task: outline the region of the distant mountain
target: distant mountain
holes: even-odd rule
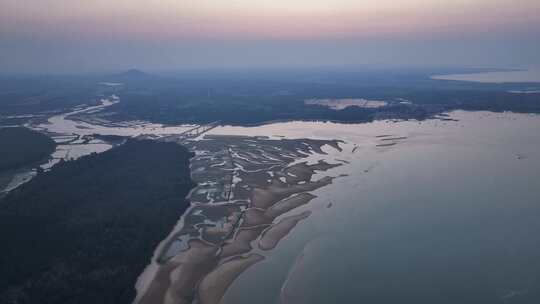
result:
[[[145,77],[150,76],[150,75],[140,70],[136,69],[130,69],[126,71],[118,75],[120,75],[126,77]]]
[[[156,77],[156,76],[147,73],[137,69],[129,69],[127,71],[115,74],[109,76],[108,79],[113,81],[120,82],[142,81],[150,79]]]

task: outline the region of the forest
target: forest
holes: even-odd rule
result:
[[[238,125],[262,124],[270,121],[283,120],[303,120],[334,121],[348,123],[366,122],[378,119],[425,119],[446,111],[461,109],[465,110],[510,111],[524,113],[540,113],[540,94],[517,94],[509,92],[539,85],[532,83],[481,83],[430,79],[430,75],[464,72],[490,71],[489,69],[415,68],[350,68],[290,69],[235,71],[203,71],[188,73],[174,73],[167,75],[155,75],[142,72],[111,76],[108,81],[121,82],[125,85],[117,94],[121,101],[110,108],[118,120],[141,119],[169,124],[193,123],[200,124],[218,120],[225,124]],[[353,107],[337,110],[315,105],[306,105],[303,101],[313,98],[359,98],[388,101],[388,106],[376,109]],[[410,103],[403,104],[404,99]]]
[[[540,93],[518,94],[509,92],[538,87],[538,83],[481,83],[430,79],[431,75],[490,71],[490,69],[448,68],[377,68],[365,66],[345,68],[238,70],[210,70],[152,73],[135,70],[112,74],[72,75],[14,77],[0,77],[0,114],[32,114],[64,111],[82,104],[96,104],[101,98],[115,94],[120,97],[120,102],[109,108],[107,118],[115,121],[132,120],[144,120],[168,124],[199,124],[218,120],[225,124],[238,125],[253,125],[278,120],[311,120],[334,121],[349,123],[371,121],[377,119],[426,119],[442,112],[460,109],[467,110],[508,111],[524,113],[540,113]],[[324,107],[304,104],[304,100],[313,98],[359,98],[388,101],[390,106],[377,109],[351,107],[337,111]],[[0,117],[0,124],[24,122],[26,120],[6,117]],[[405,105],[399,103],[404,100],[411,102]]]
[[[55,150],[56,144],[51,138],[41,133],[22,127],[7,127],[3,128],[0,128],[0,146],[2,147],[0,150],[0,171],[17,168],[37,162],[49,156]]]
[[[39,173],[34,179],[12,191],[0,201],[0,242],[4,244],[0,258],[0,303],[103,303],[130,303],[135,295],[134,285],[138,276],[150,261],[153,251],[159,242],[165,238],[189,204],[185,197],[194,185],[190,178],[189,161],[193,154],[179,144],[150,141],[130,140],[125,144],[100,154],[92,154],[76,160],[59,162],[51,171]]]

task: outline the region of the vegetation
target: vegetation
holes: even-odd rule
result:
[[[129,140],[127,143],[103,153],[86,156],[74,161],[61,162],[49,172],[40,173],[37,177],[8,194],[0,203],[0,243],[4,244],[0,258],[0,303],[115,303],[131,303],[135,294],[134,285],[138,276],[148,263],[157,244],[165,237],[188,206],[188,202],[184,198],[194,185],[190,178],[189,159],[192,155],[184,148],[173,143]]]
[[[185,123],[203,123],[219,120],[226,124],[239,125],[258,124],[275,120],[330,120],[342,122],[363,122],[378,119],[396,118],[405,119],[424,119],[444,111],[459,109],[540,113],[540,94],[514,94],[507,91],[536,86],[530,83],[509,83],[497,84],[436,80],[430,79],[429,75],[457,72],[451,69],[442,70],[434,69],[364,69],[355,70],[339,69],[288,71],[213,72],[171,75],[167,78],[148,75],[141,81],[142,76],[122,79],[125,84],[124,89],[118,93],[122,101],[110,108],[118,115],[118,119],[142,119],[172,124]],[[315,105],[305,105],[304,100],[313,98],[360,98],[389,101],[391,106],[375,109],[349,107],[338,111]],[[409,100],[412,104],[402,104],[403,100]]]
[[[430,75],[490,71],[486,69],[386,68],[357,67],[359,68],[320,69],[225,71],[196,71],[155,75],[133,70],[118,74],[106,75],[27,77],[18,78],[0,77],[0,112],[6,114],[34,114],[41,111],[61,111],[78,105],[95,103],[102,96],[117,94],[122,101],[109,108],[108,119],[122,120],[141,119],[169,124],[190,123],[196,124],[219,120],[226,124],[241,125],[258,124],[274,120],[331,120],[343,122],[362,122],[386,118],[423,119],[445,111],[459,109],[540,113],[540,94],[514,94],[507,91],[539,87],[534,83],[480,83],[429,79]],[[337,111],[319,106],[304,104],[304,100],[313,98],[360,98],[389,101],[391,106],[378,109],[363,109],[352,107]],[[0,124],[14,123],[9,118],[3,117]],[[412,105],[399,104],[404,99],[411,101]]]
[[[56,144],[51,138],[41,133],[22,127],[9,127],[5,128],[0,128],[0,143],[2,147],[0,150],[0,171],[21,167],[41,160],[49,156],[55,150]]]
[[[0,76],[0,112],[4,115],[11,115],[34,114],[42,112],[59,111],[65,110],[81,104],[97,104],[100,95],[107,93],[108,88],[100,85],[97,78],[86,76],[81,76],[69,75],[63,76],[44,75],[40,76]]]

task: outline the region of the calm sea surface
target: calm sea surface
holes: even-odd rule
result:
[[[280,135],[290,137],[340,138],[346,141],[342,153],[329,148],[326,160],[341,159],[351,163],[324,173],[331,175],[348,174],[327,187],[316,191],[317,198],[304,208],[313,211],[312,216],[302,222],[271,252],[264,253],[267,259],[251,267],[236,280],[221,303],[498,303],[540,303],[540,139],[540,116],[507,113],[459,112],[450,113],[457,121],[398,122],[377,122],[359,125],[292,122],[251,128],[225,127],[212,130],[216,134]],[[381,146],[381,134],[402,137],[391,146]],[[317,161],[321,156],[315,156],[309,161]]]

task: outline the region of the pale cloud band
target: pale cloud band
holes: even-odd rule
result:
[[[114,69],[130,67],[168,68],[226,67],[342,65],[373,63],[487,65],[502,66],[540,64],[540,0],[266,0],[0,0],[0,72],[25,70],[40,71],[96,69]]]
[[[92,1],[78,0],[1,0],[0,22],[2,34],[33,34],[43,36],[83,35],[94,36],[120,35],[124,37],[157,38],[207,37],[234,38],[309,39],[340,37],[363,37],[383,34],[404,35],[414,35],[448,33],[534,29],[540,27],[540,1],[534,0],[505,1],[501,0],[380,0],[175,0],[146,1],[140,0]]]

